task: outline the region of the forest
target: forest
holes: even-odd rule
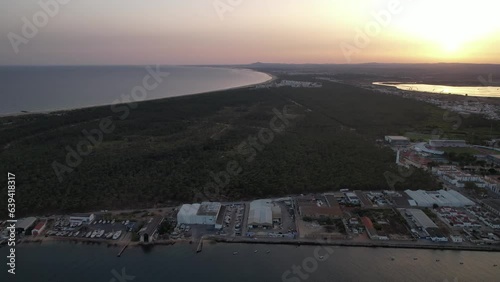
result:
[[[402,176],[395,164],[395,152],[375,141],[386,135],[413,132],[429,133],[438,128],[449,134],[461,134],[481,139],[479,132],[498,132],[498,125],[477,117],[465,119],[461,128],[453,129],[452,124],[443,119],[443,110],[426,103],[377,93],[347,85],[322,81],[323,88],[244,88],[151,101],[142,102],[130,108],[130,115],[124,120],[108,106],[50,113],[13,116],[0,118],[0,170],[4,176],[7,172],[16,173],[16,201],[17,215],[153,207],[205,200],[236,200],[335,190],[343,188],[366,190],[388,189],[387,172],[400,176],[395,189],[435,189],[440,186],[428,173],[418,170]],[[104,120],[112,125],[97,143],[83,142],[88,138],[83,132],[95,132]],[[67,156],[71,151],[84,152],[76,162]],[[6,202],[7,186],[0,187],[0,201]],[[287,79],[314,81],[314,76],[295,76]],[[2,210],[0,217],[6,217],[6,212]]]

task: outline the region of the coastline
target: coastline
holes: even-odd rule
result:
[[[267,75],[270,78],[262,82],[261,82],[239,86],[224,88],[216,90],[200,92],[176,96],[167,97],[155,99],[141,101],[137,103],[149,102],[167,99],[181,97],[186,97],[194,95],[198,95],[215,93],[225,91],[240,89],[248,88],[263,84],[270,83],[276,80],[277,77],[269,73],[255,70],[247,68],[239,68],[219,67],[219,69],[245,70],[246,70]],[[0,114],[0,119],[3,118],[24,116],[35,115],[54,115],[63,114],[67,112],[96,108],[103,107],[108,107],[113,104],[109,103],[108,104],[96,105],[63,109],[48,110],[34,111],[20,112],[12,113]],[[218,68],[216,67],[205,67],[208,68]]]
[[[145,244],[140,242],[131,242],[122,240],[117,241],[85,238],[46,237],[44,238],[36,238],[28,240],[23,240],[22,243],[29,244],[39,244],[59,242],[103,245],[109,247],[145,247],[166,246],[178,244],[195,245],[194,242],[202,241],[204,245],[211,245],[213,242],[223,244],[238,244],[261,245],[271,245],[310,246],[329,246],[355,248],[377,248],[400,249],[440,250],[463,251],[490,252],[500,252],[500,246],[490,245],[486,246],[470,245],[434,244],[421,244],[415,243],[375,241],[369,242],[360,242],[341,240],[329,240],[325,241],[301,239],[302,240],[272,240],[264,238],[255,239],[247,238],[234,238],[212,237],[206,237],[195,241],[186,239],[166,240],[159,240],[152,243]],[[192,251],[196,253],[201,251]]]

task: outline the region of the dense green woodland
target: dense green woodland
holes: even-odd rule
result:
[[[476,117],[468,117],[457,130],[453,130],[451,123],[443,120],[443,111],[425,103],[376,93],[346,85],[323,82],[324,86],[318,89],[294,88],[252,89],[239,89],[153,101],[143,102],[130,111],[130,116],[123,120],[107,106],[43,115],[28,115],[0,118],[0,170],[4,176],[9,171],[17,175],[17,215],[108,209],[149,207],[198,200],[203,188],[213,179],[210,174],[226,170],[229,162],[238,164],[239,174],[230,178],[229,183],[220,189],[219,193],[205,193],[209,200],[243,199],[346,188],[355,189],[389,189],[384,173],[389,172],[399,175],[395,163],[395,153],[375,142],[386,134],[399,134],[407,131],[430,132],[436,128],[477,139],[482,126],[490,131],[491,123]],[[99,120],[111,117],[116,130],[104,136],[104,142],[92,150],[72,172],[64,174],[63,182],[59,182],[53,167],[55,160],[64,166],[68,146],[75,148],[79,141],[84,140],[82,130],[99,129]],[[283,111],[284,105],[293,117],[283,133],[275,135],[269,144],[258,143],[254,159],[249,155],[250,145],[243,150],[235,149],[241,144],[258,135],[260,130],[268,129],[275,114],[272,109]],[[395,188],[433,189],[439,187],[434,179],[418,169]],[[6,203],[7,186],[2,185],[0,201]],[[314,80],[310,77],[294,77],[293,79]],[[2,209],[1,217],[6,217],[6,210]]]

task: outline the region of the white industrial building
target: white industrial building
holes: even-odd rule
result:
[[[402,146],[410,144],[410,139],[406,137],[402,136],[385,136],[385,141],[390,144],[396,146]]]
[[[267,227],[271,227],[275,221],[277,223],[281,221],[281,207],[275,204],[269,199],[263,199],[259,200],[251,201],[250,205],[248,217],[248,227],[251,228]]]
[[[89,224],[95,220],[95,215],[92,213],[76,213],[78,214],[74,214],[70,215],[69,219],[70,223],[74,224],[77,223],[84,223]]]
[[[221,209],[221,203],[215,202],[204,202],[201,204],[184,204],[180,209],[177,215],[177,220],[178,224],[196,224],[211,225],[215,225],[218,216]]]
[[[427,229],[428,228],[437,228],[437,226],[422,210],[416,209],[406,209],[405,212],[408,217],[414,222],[417,227],[423,230]]]
[[[471,206],[475,205],[475,203],[458,192],[453,190],[426,191],[420,190],[415,191],[409,190],[404,191],[413,201],[409,201],[411,205],[416,205],[420,207],[431,207],[435,204],[441,207],[449,206],[450,207],[458,207]]]

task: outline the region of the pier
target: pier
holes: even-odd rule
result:
[[[125,250],[128,246],[128,242],[126,245],[124,245],[117,255],[117,257],[120,257]]]
[[[196,253],[200,253],[202,251],[203,245],[203,239],[202,237],[199,241],[196,251]]]

